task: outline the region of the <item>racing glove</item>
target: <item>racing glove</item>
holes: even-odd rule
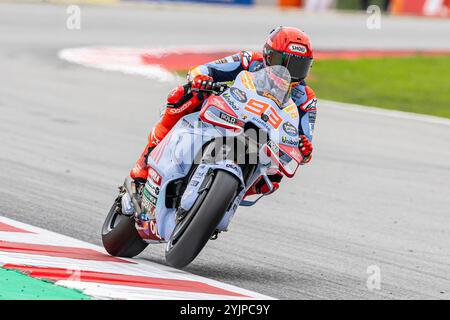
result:
[[[195,76],[191,83],[191,87],[192,89],[205,90],[211,90],[213,85],[214,81],[212,77],[207,75],[200,74],[196,76]]]
[[[303,157],[303,159],[301,163],[302,165],[310,162],[312,158],[312,154],[313,148],[311,141],[304,135],[302,135],[300,136],[299,147],[300,151]]]

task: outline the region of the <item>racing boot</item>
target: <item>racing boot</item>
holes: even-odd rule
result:
[[[130,177],[135,181],[144,185],[147,180],[148,176],[148,157],[154,147],[153,148],[149,142],[145,148],[141,155],[133,167],[130,173]]]

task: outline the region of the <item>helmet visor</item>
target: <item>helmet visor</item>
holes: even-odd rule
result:
[[[274,50],[269,46],[265,46],[264,51],[265,61],[268,66],[281,65],[285,67],[289,72],[293,80],[302,80],[307,77],[313,61],[313,59],[309,57],[304,57],[291,54]]]

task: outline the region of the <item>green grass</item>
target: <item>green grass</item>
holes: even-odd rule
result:
[[[365,105],[433,115],[450,118],[450,56],[434,57],[417,56],[405,58],[388,58],[345,60],[331,60],[315,61],[307,82],[314,90],[319,100],[324,99]]]
[[[0,268],[0,300],[90,300],[91,298],[80,291],[59,286],[47,281],[42,280],[30,277],[17,271]]]

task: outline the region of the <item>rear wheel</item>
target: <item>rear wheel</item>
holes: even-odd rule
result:
[[[143,251],[148,245],[139,235],[135,227],[135,222],[134,217],[127,216],[122,214],[120,200],[120,196],[113,205],[107,216],[102,228],[102,239],[103,245],[107,252],[113,256],[124,257],[134,257]]]
[[[193,207],[177,225],[174,230],[166,248],[166,260],[169,265],[178,268],[182,268],[189,264],[200,252],[206,244],[216,229],[219,223],[236,196],[239,186],[239,180],[229,172],[219,170],[209,177],[212,181],[209,188],[206,189],[201,193]]]

